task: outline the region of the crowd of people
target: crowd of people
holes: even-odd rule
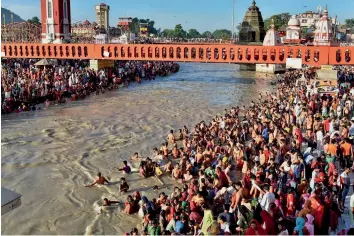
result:
[[[144,223],[141,229],[135,228],[126,235],[304,235],[353,234],[354,220],[354,194],[349,195],[352,191],[353,186],[350,174],[353,168],[353,155],[352,140],[354,136],[354,107],[353,68],[339,67],[338,72],[338,94],[316,94],[312,88],[312,79],[317,71],[312,69],[288,71],[278,81],[274,93],[260,93],[258,101],[252,101],[250,106],[234,107],[225,111],[224,115],[213,118],[209,123],[202,121],[195,125],[191,133],[185,125],[177,134],[172,129],[161,148],[154,148],[153,156],[144,158],[135,153],[131,160],[140,162],[139,174],[144,177],[167,175],[178,183],[171,194],[161,192],[158,198],[150,199],[133,190],[126,200],[124,212],[128,214],[138,214]],[[130,166],[125,162],[122,171],[130,173]],[[104,199],[104,205],[110,204],[108,199]],[[304,73],[306,80],[300,80]],[[350,197],[349,206],[345,201]],[[123,185],[128,185],[124,178]],[[155,191],[159,188],[154,186]]]
[[[74,101],[78,99],[83,99],[90,94],[94,92],[97,94],[108,90],[117,89],[120,84],[127,86],[130,82],[136,82],[140,83],[142,79],[152,80],[157,76],[167,76],[179,70],[179,65],[175,63],[171,62],[117,61],[113,68],[106,68],[97,70],[89,68],[88,61],[69,60],[60,62],[52,62],[46,66],[39,66],[35,65],[38,60],[26,59],[2,59],[2,79],[1,83],[2,109],[2,114],[13,112],[20,112],[40,109],[39,104],[43,103],[47,106],[53,103],[64,103],[68,100]]]

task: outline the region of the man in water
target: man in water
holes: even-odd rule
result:
[[[113,204],[118,204],[122,202],[118,201],[113,201],[109,200],[106,198],[104,198],[103,201],[103,206],[111,206]]]
[[[106,178],[102,176],[100,172],[97,174],[97,177],[95,181],[91,184],[89,185],[84,186],[87,187],[91,187],[95,185],[96,184],[104,185],[106,183],[110,183]]]
[[[128,161],[123,161],[124,166],[122,167],[124,168],[119,168],[119,171],[123,171],[124,173],[129,174],[131,171],[131,169],[127,162]]]
[[[131,160],[135,160],[136,161],[141,159],[141,156],[140,158],[138,152],[134,153],[134,154],[131,158]]]
[[[174,144],[175,142],[175,138],[173,132],[173,130],[170,130],[170,133],[168,135],[168,139],[169,143]]]

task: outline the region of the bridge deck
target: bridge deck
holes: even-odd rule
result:
[[[354,51],[354,46],[267,46],[242,45],[230,44],[129,44],[59,44],[13,43],[3,43],[1,49],[3,57],[10,58],[42,58],[65,59],[98,59],[121,60],[143,60],[166,61],[197,62],[226,63],[236,63],[240,64],[244,63],[253,64],[282,64],[286,63],[286,58],[302,58],[304,64],[315,66],[328,65],[354,65],[353,55]]]

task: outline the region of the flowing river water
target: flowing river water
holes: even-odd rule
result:
[[[107,208],[101,215],[96,214],[105,196],[111,200],[126,200],[127,194],[118,194],[118,181],[123,175],[114,168],[122,165],[122,160],[128,160],[135,151],[144,157],[151,156],[153,147],[159,147],[166,137],[170,129],[179,130],[184,124],[191,130],[196,123],[202,120],[209,122],[211,118],[232,106],[247,104],[258,98],[258,92],[271,91],[270,77],[252,72],[239,72],[239,65],[225,64],[182,64],[179,72],[171,76],[150,81],[143,81],[142,85],[133,84],[128,87],[98,95],[92,94],[88,99],[60,106],[54,106],[40,111],[6,115],[2,116],[1,155],[1,174],[2,186],[22,194],[22,206],[2,216],[1,234],[124,234],[141,222],[136,215],[127,215],[121,212],[123,205]],[[154,185],[161,185],[162,191],[169,192],[175,183],[165,176],[160,182],[156,177],[143,179],[136,172],[126,177],[131,190],[128,195],[135,191],[140,191],[150,198],[158,196],[150,189]],[[92,182],[99,170],[114,184],[110,185],[87,188],[83,186]],[[133,167],[137,168],[138,163],[130,163]]]

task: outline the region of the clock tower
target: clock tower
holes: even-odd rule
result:
[[[70,4],[70,0],[41,0],[41,11],[42,33],[42,43],[66,43],[70,42],[71,36],[71,17]]]

